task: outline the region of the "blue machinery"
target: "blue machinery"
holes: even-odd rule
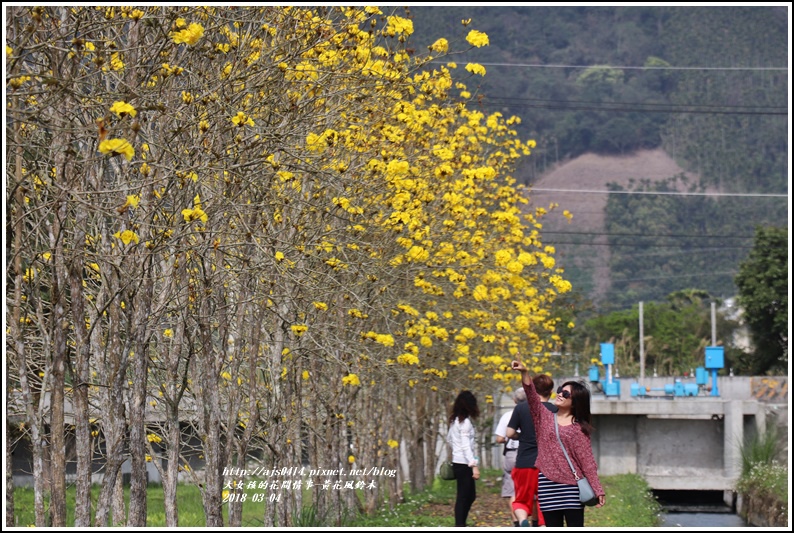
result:
[[[602,389],[606,396],[615,396],[619,397],[620,393],[620,385],[619,380],[612,378],[612,365],[614,365],[615,359],[614,344],[610,343],[601,343],[601,362],[606,368],[606,375],[605,379],[599,379],[599,369],[597,365],[592,365],[589,370],[589,380],[594,383],[600,383]]]
[[[650,397],[649,392],[663,392],[664,397],[683,397],[700,395],[701,390],[706,391],[708,383],[708,371],[711,371],[711,379],[710,396],[719,396],[717,377],[717,370],[724,368],[724,348],[720,346],[705,347],[705,367],[698,367],[695,371],[695,383],[683,383],[681,379],[676,379],[674,383],[648,389],[636,382],[630,385],[631,397]],[[620,397],[620,382],[612,377],[612,367],[615,361],[614,343],[601,343],[601,362],[606,368],[606,375],[605,379],[600,379],[598,366],[594,364],[589,368],[589,380],[593,383],[599,383],[606,397]]]

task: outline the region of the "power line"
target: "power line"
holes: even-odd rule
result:
[[[530,192],[549,192],[572,193],[595,194],[625,194],[648,195],[694,196],[719,197],[760,197],[789,198],[788,194],[747,193],[727,193],[705,192],[652,191],[635,191],[613,190],[597,190],[575,189],[534,188],[529,186]]]
[[[739,235],[718,235],[696,234],[654,234],[632,233],[589,232],[567,231],[544,231],[543,235],[554,234],[601,236],[634,236],[645,237],[668,238],[718,238],[723,239],[727,238],[732,239],[753,239],[755,235],[749,235],[745,236]]]
[[[485,95],[477,101],[479,105],[508,106],[513,108],[566,110],[573,111],[603,111],[702,114],[760,115],[788,116],[788,106],[758,105],[697,104],[679,104],[628,102],[613,102],[573,100],[538,99],[511,97],[491,97]]]
[[[565,100],[534,98],[508,97],[494,97],[503,100],[525,102],[540,102],[561,103],[611,105],[634,105],[645,106],[668,107],[688,107],[717,108],[732,108],[775,109],[788,109],[787,105],[774,106],[770,105],[756,105],[700,104],[677,104],[655,103],[631,102],[609,102],[581,100]],[[483,99],[489,99],[485,95]]]
[[[659,252],[632,254],[631,258],[660,258],[664,261],[670,260],[674,260],[682,255],[689,257],[701,253],[708,253],[713,255],[716,249],[697,249],[693,250],[666,252]],[[603,270],[612,271],[612,267],[607,264],[588,264],[586,268],[592,270]],[[569,267],[566,263],[569,258],[566,254],[560,253],[557,257],[560,266],[568,272]],[[648,268],[642,267],[638,270],[645,270]],[[715,253],[727,250],[720,250]]]
[[[623,243],[595,242],[589,241],[585,242],[565,241],[558,241],[547,239],[542,244],[556,247],[561,245],[580,246],[592,246],[650,248],[672,248],[679,249],[677,253],[684,253],[719,252],[727,250],[736,250],[755,249],[769,251],[776,249],[773,247],[757,247],[753,245],[721,245],[717,247],[692,247],[686,244],[679,244],[639,243]],[[637,254],[632,254],[633,258]]]
[[[672,279],[694,277],[701,277],[705,276],[709,277],[714,276],[736,276],[737,272],[733,271],[728,271],[726,272],[710,272],[685,274],[670,276],[659,276],[643,278],[627,279],[617,279],[613,278],[609,281],[613,284],[618,283],[649,281],[663,279]]]
[[[575,242],[546,240],[544,244],[555,246],[564,245],[593,246],[622,247],[670,248],[684,248],[686,245],[676,244],[639,243],[607,243],[609,242],[598,243],[590,241],[586,242]],[[729,249],[752,249],[753,245],[735,245],[727,246],[723,245],[712,249],[718,251]],[[697,250],[705,250],[709,248],[697,248]],[[687,251],[685,249],[681,251]]]
[[[603,107],[581,106],[566,106],[534,104],[515,104],[484,99],[479,105],[502,106],[508,106],[513,108],[536,109],[548,109],[574,111],[602,111],[625,112],[666,113],[695,114],[722,115],[749,115],[772,116],[787,116],[789,112],[763,111],[739,111],[729,110],[725,111],[713,110],[681,109],[625,108],[613,107],[607,108]]]
[[[605,69],[628,70],[693,70],[716,71],[788,71],[788,67],[687,67],[665,66],[623,66],[601,65],[576,65],[554,64],[533,64],[511,63],[499,63],[483,62],[477,61],[478,64],[485,66],[517,67],[526,68],[559,68],[582,69]],[[437,60],[430,63],[448,63],[448,61],[439,61]]]
[[[735,252],[721,248],[717,249],[713,248],[701,248],[697,249],[678,250],[642,253],[631,253],[631,259],[642,258],[657,258],[663,261],[672,261],[677,260],[683,256],[687,258],[700,254],[709,254],[712,256],[722,253],[731,252],[733,255]],[[566,254],[564,250],[558,250],[557,257],[561,266],[567,270],[566,262],[571,257]],[[611,271],[613,267],[607,264],[588,264],[587,269],[598,269]],[[577,259],[574,255],[573,259]]]

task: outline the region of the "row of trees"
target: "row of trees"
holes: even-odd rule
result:
[[[146,464],[152,461],[163,481],[168,526],[179,525],[175,486],[186,475],[200,485],[207,526],[222,526],[223,468],[256,464],[270,468],[299,466],[304,458],[317,467],[398,466],[401,449],[410,464],[410,483],[419,489],[433,477],[439,424],[453,395],[463,387],[489,395],[512,383],[508,360],[519,352],[538,372],[560,340],[553,302],[570,288],[540,236],[543,208],[528,214],[510,171],[535,145],[516,137],[516,119],[478,112],[464,83],[451,80],[456,65],[427,63],[454,53],[454,44],[441,37],[420,55],[406,46],[412,20],[374,8],[206,7],[19,7],[10,7],[6,30],[7,88],[7,402],[10,418],[32,450],[36,525],[66,526],[67,442],[73,438],[76,494],[75,525],[147,525]],[[381,500],[399,498],[400,477],[358,499],[354,493],[314,489],[311,502],[329,523],[338,523],[348,509],[373,510]],[[292,491],[277,505],[263,506],[264,526],[287,525],[304,504],[302,491]],[[196,474],[186,460],[188,435],[197,435],[205,468]],[[459,48],[487,46],[488,37],[465,22]],[[126,460],[132,464],[129,509],[126,513],[120,470]],[[101,463],[102,487],[94,508],[89,491],[94,463]],[[13,484],[7,464],[7,525],[14,525]],[[240,501],[229,505],[229,525],[241,525]],[[467,64],[471,76],[485,74],[482,65]]]

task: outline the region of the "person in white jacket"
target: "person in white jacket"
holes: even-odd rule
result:
[[[450,425],[446,440],[452,449],[452,460],[457,486],[457,493],[455,505],[455,527],[464,527],[471,507],[476,498],[475,480],[479,478],[478,458],[476,452],[475,430],[471,420],[480,416],[476,398],[472,392],[464,390],[456,397],[449,419]]]

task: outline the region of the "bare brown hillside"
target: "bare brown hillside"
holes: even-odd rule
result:
[[[604,191],[608,182],[627,186],[632,179],[636,181],[644,179],[658,181],[683,173],[691,179],[697,179],[693,174],[685,172],[661,149],[639,151],[627,156],[605,156],[586,154],[560,165],[543,176],[530,190],[530,207],[547,207],[555,202],[560,206],[543,219],[544,242],[551,244],[571,242],[572,236],[557,232],[582,232],[603,233],[605,228],[605,211],[607,194],[593,191]],[[563,266],[575,264],[583,268],[592,268],[596,299],[602,296],[609,287],[609,253],[606,236],[594,235],[591,240],[594,246],[590,247],[579,246],[569,247],[559,244],[558,249],[559,263]],[[570,222],[561,215],[564,210],[570,211],[574,216]]]

